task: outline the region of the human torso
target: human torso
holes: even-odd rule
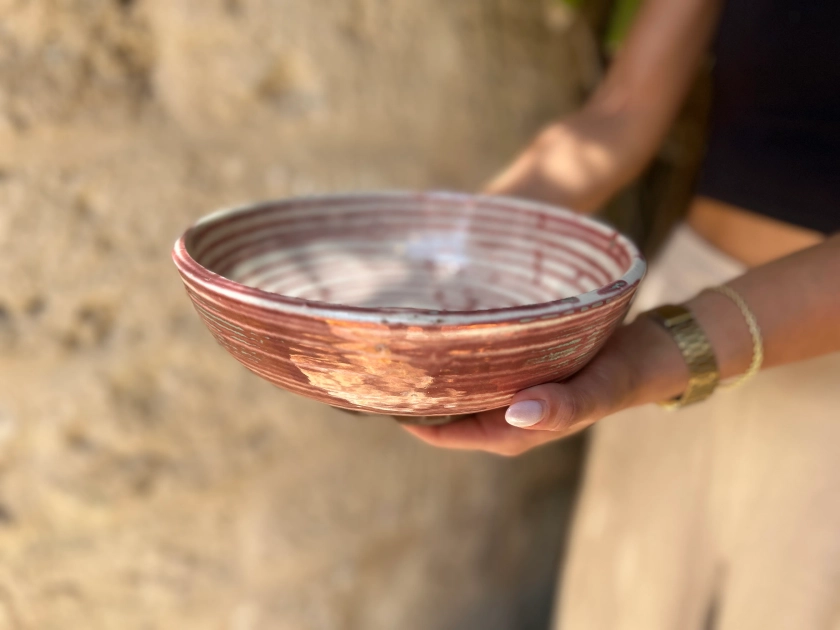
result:
[[[825,234],[840,230],[840,3],[835,0],[726,0],[715,43],[714,94],[708,158],[710,162],[701,178],[699,193],[711,192],[708,198],[698,197],[688,219],[696,231],[726,252],[745,263],[755,265],[823,240]]]

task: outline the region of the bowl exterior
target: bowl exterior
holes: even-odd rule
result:
[[[472,413],[502,407],[521,389],[566,378],[584,366],[599,350],[624,317],[646,270],[645,261],[632,243],[609,227],[561,208],[517,199],[442,192],[394,192],[299,198],[222,210],[199,221],[176,242],[172,256],[197,312],[216,340],[251,371],[283,389],[344,409],[400,416],[448,416]],[[602,254],[626,266],[623,275],[605,286],[557,301],[483,310],[461,311],[357,307],[301,299],[242,285],[203,266],[190,255],[190,243],[210,229],[226,229],[237,220],[249,221],[270,211],[307,213],[311,208],[353,206],[369,203],[381,208],[408,201],[421,208],[438,205],[465,210],[479,206],[510,214],[511,220],[529,216],[538,230],[559,226],[573,238],[578,235],[595,245]]]
[[[554,315],[480,324],[447,324],[444,312],[437,324],[417,326],[403,323],[361,321],[285,312],[241,300],[229,290],[221,290],[180,270],[190,298],[211,334],[232,356],[256,374],[281,388],[337,407],[373,413],[412,416],[467,414],[506,406],[518,390],[546,382],[562,380],[580,369],[594,356],[627,313],[638,284],[617,283],[603,291],[603,300]]]

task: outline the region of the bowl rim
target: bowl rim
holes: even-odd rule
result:
[[[354,323],[370,323],[424,327],[458,326],[516,322],[523,323],[583,313],[611,302],[636,289],[646,273],[647,264],[643,255],[632,241],[605,222],[555,205],[506,196],[439,191],[384,190],[297,196],[237,205],[220,209],[201,218],[183,232],[173,245],[172,258],[182,278],[202,287],[206,292],[254,307],[279,313]],[[584,293],[548,302],[481,310],[462,311],[393,307],[359,307],[286,296],[242,284],[213,272],[196,261],[187,250],[187,241],[196,229],[235,215],[304,203],[336,203],[344,200],[358,202],[368,199],[380,201],[389,198],[427,203],[436,201],[504,204],[509,207],[544,212],[575,221],[584,227],[599,231],[625,250],[632,261],[622,276],[608,284]]]

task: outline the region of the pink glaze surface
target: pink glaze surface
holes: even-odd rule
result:
[[[645,262],[634,245],[607,225],[552,206],[506,198],[447,193],[396,192],[309,197],[257,204],[218,212],[199,221],[176,242],[172,256],[198,313],[217,341],[250,370],[282,388],[341,408],[411,417],[462,414],[502,407],[522,388],[569,377],[589,361],[621,321],[645,272]]]

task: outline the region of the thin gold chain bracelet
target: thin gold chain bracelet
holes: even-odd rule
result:
[[[735,380],[720,384],[721,387],[732,388],[742,385],[759,371],[764,359],[764,346],[761,331],[754,315],[740,294],[727,285],[722,285],[708,288],[707,290],[717,292],[727,297],[737,306],[745,320],[751,336],[753,346],[752,359],[749,367],[742,375],[738,376]]]

